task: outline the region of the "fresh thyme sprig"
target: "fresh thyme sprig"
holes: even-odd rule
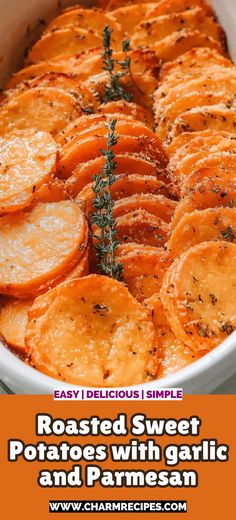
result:
[[[107,141],[107,146],[105,150],[100,150],[105,159],[103,170],[93,177],[94,181],[93,190],[95,194],[94,207],[95,211],[90,221],[98,228],[98,233],[94,234],[94,238],[99,242],[95,246],[96,250],[96,254],[99,261],[98,266],[101,273],[118,280],[122,279],[123,264],[116,262],[116,258],[115,253],[120,242],[116,239],[117,233],[116,228],[116,224],[113,213],[114,202],[111,193],[111,186],[116,182],[116,178],[114,174],[117,165],[115,159],[115,155],[112,149],[117,143],[118,139],[115,133],[116,120],[112,120],[108,125],[109,131]]]
[[[120,80],[127,75],[131,76],[130,59],[128,55],[128,51],[130,50],[129,44],[129,40],[124,40],[122,46],[122,50],[125,54],[125,58],[123,61],[117,62],[121,68],[121,72],[115,72],[115,68],[116,62],[113,56],[113,51],[111,45],[111,39],[112,31],[109,26],[105,26],[103,30],[103,50],[102,59],[103,57],[104,70],[109,73],[109,82],[106,86],[103,102],[117,101],[123,99],[126,101],[131,102],[133,98],[132,93],[127,92]]]

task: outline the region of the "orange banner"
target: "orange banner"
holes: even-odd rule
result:
[[[145,501],[187,501],[187,512],[183,512],[183,518],[188,520],[233,518],[235,486],[236,454],[235,431],[233,427],[236,396],[185,396],[182,402],[113,402],[109,401],[79,402],[56,402],[49,396],[1,396],[1,447],[0,451],[1,469],[1,518],[12,520],[16,518],[25,520],[55,518],[56,512],[49,512],[49,502],[58,501]],[[133,519],[137,512],[127,512],[78,513],[85,518],[106,516],[118,518],[122,514]],[[175,518],[175,512],[151,511],[156,518]],[[53,487],[59,476],[66,486]],[[149,511],[140,512],[138,518],[147,518]],[[128,460],[117,460],[120,452]],[[70,518],[70,513],[64,513],[63,518]],[[55,460],[58,455],[65,460]]]

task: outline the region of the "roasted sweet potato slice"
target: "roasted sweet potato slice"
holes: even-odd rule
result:
[[[185,213],[173,230],[167,245],[168,250],[173,257],[179,256],[190,248],[203,242],[212,241],[223,240],[236,243],[236,208],[220,207],[212,209],[198,210],[189,213]]]
[[[191,92],[204,91],[225,92],[227,95],[227,100],[230,95],[235,96],[236,88],[236,77],[234,68],[221,68],[212,68],[207,71],[203,70],[202,74],[197,73],[196,75],[191,74],[172,84],[170,89],[170,84],[166,81],[155,91],[154,98],[154,103],[155,121],[158,123],[166,108],[178,99]]]
[[[33,364],[41,371],[59,379],[77,384],[95,386],[120,386],[141,383],[155,377],[157,369],[157,356],[155,352],[155,334],[153,325],[146,310],[133,297],[124,285],[110,278],[96,275],[92,275],[87,277],[64,283],[42,296],[37,298],[31,310],[27,330],[26,344]]]
[[[199,112],[202,108],[214,105],[223,104],[227,108],[235,106],[236,97],[231,94],[227,94],[226,92],[220,92],[206,91],[204,92],[196,90],[198,91],[188,93],[181,97],[166,107],[160,119],[156,128],[157,135],[163,140],[165,140],[171,131],[174,124],[177,119],[185,116],[186,112],[191,110],[195,107],[199,107]]]
[[[149,110],[142,106],[135,103],[129,102],[123,100],[113,102],[109,102],[105,104],[101,104],[97,111],[102,114],[115,114],[119,113],[132,116],[136,120],[142,121],[144,123],[149,127],[153,128],[153,118],[152,114]]]
[[[236,126],[236,108],[227,108],[224,103],[218,105],[197,107],[187,111],[175,120],[168,134],[168,140],[170,141],[180,133],[185,132],[193,132],[210,129],[234,133]]]
[[[196,170],[196,164],[201,160],[208,159],[211,155],[223,152],[230,152],[235,155],[236,151],[236,136],[232,134],[224,132],[220,132],[209,130],[208,133],[204,132],[203,135],[199,132],[185,145],[172,155],[168,166],[169,172],[172,172],[176,177],[181,176],[181,177],[190,175],[192,170]]]
[[[33,79],[24,81],[20,83],[14,88],[6,90],[3,93],[0,100],[1,106],[7,102],[15,96],[33,88],[49,88],[51,87],[60,89],[68,92],[73,95],[75,99],[80,103],[81,109],[91,110],[95,110],[97,107],[97,102],[95,96],[93,96],[91,92],[81,85],[77,78],[71,74],[60,73],[56,72],[49,72],[36,77]]]
[[[91,48],[102,47],[102,36],[98,33],[79,28],[68,28],[50,32],[44,35],[43,35],[41,39],[37,41],[31,50],[28,55],[27,62],[28,64],[32,64],[53,59],[59,56],[64,55],[72,56],[78,54],[82,51]],[[118,43],[114,36],[113,41],[114,47],[119,48],[120,44],[120,40]]]
[[[71,118],[76,118],[81,112],[81,108],[78,102],[71,94],[56,88],[35,88],[27,91],[14,97],[0,112],[0,135],[6,135],[19,130],[34,129],[40,131],[45,131],[49,132],[54,136],[71,121]]]
[[[190,191],[194,189],[197,185],[208,179],[217,183],[219,180],[224,182],[226,186],[232,182],[236,182],[236,170],[229,167],[229,168],[222,166],[220,164],[215,166],[202,168],[193,172],[193,173],[185,177],[185,178],[181,183],[181,192],[182,196],[186,195]]]
[[[83,124],[80,124],[79,120],[75,123],[69,131],[65,131],[64,138],[66,139],[66,143],[63,148],[63,151],[66,151],[66,146],[68,141],[68,146],[70,147],[77,143],[80,139],[84,139],[88,137],[99,136],[107,136],[109,130],[108,127],[108,122],[116,118],[115,114],[111,116],[100,116],[100,122],[99,120],[99,115],[96,122],[96,116],[94,121],[88,116],[87,120],[87,124],[85,128],[82,128]],[[116,130],[117,134],[130,136],[135,137],[144,137],[142,136],[153,138],[154,134],[152,130],[148,127],[142,123],[134,120],[129,116],[125,115],[125,116],[118,115],[117,120],[116,126]]]
[[[120,242],[134,242],[145,245],[149,245],[157,247],[160,246],[164,246],[167,240],[168,234],[168,226],[162,219],[150,214],[144,210],[136,210],[117,218],[116,223],[117,237]]]
[[[52,282],[72,269],[78,262],[87,244],[87,225],[82,213],[77,205],[69,201],[63,201],[57,203],[39,204],[29,212],[23,212],[2,217],[0,222],[1,234],[0,281],[0,293],[24,298],[48,287]]]
[[[196,7],[200,8],[204,11],[205,17],[209,16],[213,16],[213,11],[209,4],[201,0],[159,0],[153,8],[152,11],[148,12],[147,17],[162,16],[171,13],[178,13],[195,8]]]
[[[69,144],[62,148],[61,158],[58,165],[58,173],[64,178],[69,177],[78,164],[89,161],[97,157],[101,156],[101,149],[105,149],[107,142],[106,136],[94,136],[79,140],[78,142],[72,145]],[[164,169],[167,163],[167,157],[160,141],[157,136],[151,138],[144,136],[136,137],[124,135],[118,135],[118,142],[114,147],[115,154],[124,153],[138,153],[150,159],[154,160],[160,169]]]
[[[117,154],[115,159],[116,161],[116,170],[113,172],[117,175],[126,174],[157,177],[156,178],[164,182],[168,183],[168,177],[163,172],[158,170],[155,162],[144,158],[137,154]],[[75,169],[72,176],[66,181],[66,186],[71,196],[75,198],[85,185],[91,183],[93,180],[93,176],[95,175],[103,169],[105,162],[103,157],[99,157],[86,163],[79,164]]]
[[[181,189],[185,190],[184,180],[188,175],[192,174],[202,168],[216,168],[219,164],[222,168],[226,168],[227,170],[231,170],[232,174],[235,173],[236,161],[236,154],[230,151],[224,151],[217,153],[209,153],[209,155],[206,154],[202,159],[196,160],[196,162],[192,164],[191,168],[185,173],[181,171],[180,176],[178,172],[172,171],[171,176]]]
[[[143,304],[147,309],[152,317],[152,320],[156,329],[158,335],[159,337],[160,331],[161,333],[160,328],[161,327],[169,328],[169,326],[161,300],[160,292],[160,288],[157,293],[153,293],[153,295],[143,301]],[[163,275],[161,283],[162,283],[164,275]]]
[[[163,195],[168,197],[170,194],[166,185],[155,177],[150,176],[134,175],[121,175],[111,187],[111,193],[114,200],[118,200],[136,194],[150,193]],[[92,183],[85,186],[81,191],[75,200],[80,206],[83,211],[88,218],[94,210],[93,204],[94,196],[93,188],[93,183]]]
[[[150,13],[147,19],[142,21],[140,24],[135,27],[133,36],[132,36],[130,41],[133,48],[137,46],[150,47],[156,46],[157,42],[167,37],[176,31],[191,29],[192,30],[196,29],[205,34],[217,40],[222,41],[224,37],[223,29],[215,22],[213,18],[207,17],[203,9],[196,7],[193,9],[189,9],[180,13],[172,13],[161,16],[152,17]]]
[[[163,65],[160,71],[160,80],[162,81],[169,80],[173,78],[186,76],[195,72],[209,69],[209,67],[215,66],[228,68],[233,65],[231,61],[216,50],[206,47],[207,48],[194,48],[188,51],[184,54],[179,57],[175,60],[164,64]]]
[[[59,73],[72,74],[76,75],[80,74],[81,66],[81,62],[83,63],[85,55],[87,56],[96,53],[96,54],[100,52],[100,48],[92,51],[91,48],[89,51],[85,51],[78,54],[74,56],[63,55],[56,58],[52,60],[38,63],[24,68],[13,74],[7,85],[7,88],[14,88],[20,83],[36,78],[39,76],[50,73]]]
[[[218,180],[207,178],[201,182],[190,192],[178,202],[171,225],[173,229],[185,213],[190,213],[196,210],[202,210],[210,208],[214,208],[219,206],[235,208],[236,206],[236,183],[233,181],[225,183],[225,180],[218,179]]]
[[[162,195],[154,195],[149,193],[147,194],[142,194],[136,195],[136,194],[126,198],[124,198],[115,202],[113,213],[115,218],[122,216],[126,214],[140,209],[145,211],[160,218],[166,222],[170,222],[174,212],[177,203],[173,201]]]
[[[23,300],[10,300],[4,304],[1,308],[0,313],[0,335],[3,340],[4,341],[18,352],[24,355],[25,353],[25,339],[26,329],[28,318],[28,312],[31,308],[35,299],[25,299]]]
[[[194,47],[206,47],[213,48],[221,52],[222,48],[220,42],[201,32],[197,30],[189,29],[182,29],[182,30],[174,32],[162,40],[158,41],[152,48],[159,59],[164,61],[172,61],[189,50]]]
[[[19,133],[8,138],[0,138],[1,161],[0,162],[0,214],[17,211],[29,205],[37,196],[38,191],[44,183],[49,183],[56,169],[57,152],[55,144],[50,134],[43,132],[28,131],[27,133]]]
[[[158,373],[158,379],[169,375],[178,371],[191,364],[198,359],[200,359],[204,353],[193,352],[192,349],[187,346],[182,342],[175,337],[172,331],[168,328],[163,328],[158,330],[159,346],[159,351],[160,361]]]
[[[123,279],[129,290],[138,301],[142,302],[147,298],[160,291],[164,275],[171,264],[172,260],[169,254],[160,248],[153,248],[150,251],[146,246],[139,250],[134,250],[126,255],[121,255],[117,260],[121,262],[123,266]]]
[[[193,139],[200,137],[204,138],[204,136],[208,136],[211,135],[217,131],[211,130],[206,130],[202,132],[196,132],[192,133],[184,132],[175,137],[171,143],[167,145],[165,142],[165,148],[169,157],[172,158],[173,154],[174,155],[186,145]]]
[[[109,25],[113,32],[112,34],[122,39],[122,30],[120,24],[116,21],[115,17],[110,14],[105,13],[100,10],[95,8],[87,9],[80,7],[75,8],[61,14],[55,18],[49,23],[44,32],[45,33],[61,29],[70,28],[81,28],[90,31],[92,30],[100,34],[105,26]]]
[[[213,241],[200,244],[190,249],[175,261],[166,274],[161,291],[162,301],[171,327],[177,339],[183,342],[195,352],[203,350],[210,350],[218,345],[232,333],[236,328],[235,298],[236,274],[236,244],[228,243],[224,241],[215,242]]]
[[[133,5],[127,5],[119,8],[112,11],[112,15],[122,27],[123,30],[129,34],[132,34],[135,26],[140,23],[143,18],[147,15],[147,17],[149,13],[153,8],[155,4],[153,3],[141,3]]]

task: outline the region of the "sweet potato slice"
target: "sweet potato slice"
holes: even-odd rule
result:
[[[117,237],[120,242],[136,242],[145,245],[149,245],[157,247],[165,245],[168,235],[168,226],[162,219],[150,214],[144,210],[137,210],[116,218],[116,223]]]
[[[117,259],[123,266],[123,279],[129,290],[138,301],[142,302],[156,293],[160,291],[164,275],[171,264],[172,260],[169,254],[160,248],[153,248],[150,251],[146,246],[139,250],[134,250],[127,255],[123,255]]]
[[[207,134],[201,135],[200,133],[194,137],[184,146],[177,151],[171,158],[168,166],[169,172],[174,172],[175,177],[181,176],[182,177],[191,174],[192,169],[195,170],[197,162],[208,157],[213,154],[217,154],[223,152],[230,152],[235,155],[236,151],[236,136],[232,134],[224,132],[220,132],[210,130]]]
[[[31,311],[27,329],[26,343],[32,362],[36,368],[54,377],[72,383],[89,386],[119,386],[136,384],[144,382],[151,378],[155,377],[157,369],[157,356],[155,352],[155,334],[153,325],[146,310],[135,300],[124,285],[110,278],[96,275],[86,277],[62,284],[41,297],[37,298]]]
[[[162,115],[160,119],[156,128],[157,135],[163,140],[167,138],[168,134],[171,133],[172,128],[176,120],[188,111],[193,109],[198,106],[200,111],[201,107],[206,107],[214,105],[222,104],[227,108],[235,106],[235,98],[232,94],[228,94],[225,92],[201,91],[194,91],[186,94],[167,106]]]
[[[81,28],[90,31],[92,30],[100,34],[105,26],[109,25],[113,32],[112,35],[116,34],[116,36],[122,39],[122,30],[120,24],[116,21],[115,17],[110,14],[105,13],[98,9],[87,9],[80,7],[81,8],[76,8],[61,14],[55,18],[49,23],[44,32],[44,34],[53,31],[61,29],[70,28]]]
[[[222,51],[222,47],[220,42],[201,32],[197,30],[189,29],[182,29],[182,30],[174,32],[170,35],[156,43],[152,48],[159,59],[164,61],[172,61],[189,50],[194,47],[207,47],[216,49],[220,52]]]
[[[160,71],[160,80],[163,81],[168,80],[168,81],[172,78],[181,77],[207,69],[213,66],[229,68],[230,66],[234,67],[232,63],[227,57],[225,57],[216,50],[208,48],[209,47],[204,48],[198,47],[200,48],[194,48],[188,51],[172,62],[168,62],[163,65]]]
[[[157,16],[162,16],[171,13],[178,13],[195,8],[196,7],[200,8],[204,11],[205,17],[210,16],[214,14],[210,5],[201,0],[162,0],[156,3],[157,5],[153,6],[152,11],[148,12],[147,18]]]
[[[90,48],[90,51],[85,51],[78,54],[74,56],[63,55],[56,58],[52,60],[38,63],[24,68],[13,74],[7,85],[8,89],[15,88],[19,84],[25,81],[31,80],[39,76],[50,73],[59,73],[72,74],[76,75],[80,74],[81,66],[81,62],[83,62],[85,58],[84,57],[95,53],[99,53],[100,49],[93,50],[93,53]]]
[[[13,348],[19,353],[24,355],[26,351],[25,346],[25,342],[26,328],[28,320],[28,312],[31,308],[35,299],[25,299],[23,300],[10,300],[1,307],[0,314],[0,336],[7,344]]]
[[[200,137],[204,138],[205,136],[207,137],[216,133],[216,131],[212,130],[204,130],[206,131],[189,133],[188,132],[184,132],[175,137],[171,143],[167,145],[165,142],[165,148],[169,157],[171,158],[182,149],[186,145],[196,138]]]
[[[182,342],[175,337],[172,331],[167,328],[163,328],[159,330],[158,338],[159,336],[159,351],[160,361],[158,373],[158,379],[167,376],[180,370],[191,364],[198,359],[202,357],[203,353],[194,352]]]
[[[226,108],[224,104],[220,104],[218,105],[197,107],[187,111],[175,120],[168,135],[168,140],[170,141],[178,134],[184,132],[194,132],[208,129],[212,129],[234,133],[236,126],[236,108]]]
[[[149,12],[153,9],[154,3],[140,3],[133,5],[129,5],[121,7],[112,11],[112,15],[122,27],[123,30],[129,34],[133,32],[135,26],[140,23],[143,18],[147,15],[149,15]]]
[[[231,151],[222,151],[215,154],[211,152],[198,160],[192,164],[191,168],[185,173],[181,171],[180,175],[174,171],[171,172],[171,176],[178,185],[182,192],[182,188],[185,191],[184,179],[195,172],[202,168],[208,167],[209,168],[216,168],[219,164],[222,168],[226,168],[227,170],[231,170],[232,174],[235,172],[236,162],[236,154]]]
[[[153,293],[153,295],[147,298],[143,301],[143,304],[149,312],[151,316],[158,335],[159,337],[160,331],[160,327],[170,328],[167,319],[161,299],[160,292],[160,288],[157,293]],[[161,283],[162,283],[164,275],[163,275]]]
[[[113,213],[115,218],[122,216],[126,214],[140,209],[145,211],[160,218],[166,222],[170,222],[174,212],[177,203],[173,201],[162,195],[154,195],[149,193],[147,194],[133,195],[129,197],[116,201],[114,207]]]
[[[104,136],[94,136],[79,140],[78,142],[72,145],[69,144],[63,147],[60,160],[58,164],[58,173],[64,178],[69,177],[78,164],[89,161],[97,157],[101,156],[101,149],[105,149],[107,142],[107,138]],[[151,138],[146,136],[136,137],[124,135],[118,135],[118,142],[114,147],[115,154],[124,153],[139,153],[145,157],[155,160],[156,164],[160,169],[164,169],[167,163],[167,157],[160,141],[157,136]]]
[[[127,174],[131,175],[152,176],[164,182],[168,183],[169,179],[164,173],[159,171],[155,162],[144,158],[137,154],[117,154],[115,159],[116,163],[115,175]],[[72,176],[67,179],[66,186],[71,196],[74,197],[83,189],[85,185],[91,183],[93,180],[93,176],[95,175],[103,169],[105,162],[104,157],[99,157],[95,159],[78,165],[73,172]]]
[[[195,352],[203,350],[210,350],[218,345],[232,333],[236,327],[235,297],[236,275],[236,244],[221,241],[217,242],[211,241],[197,245],[186,252],[172,264],[165,277],[161,291],[162,301],[171,327],[177,339],[183,342]]]
[[[11,136],[11,138],[0,138],[1,161],[0,164],[0,214],[17,211],[29,205],[37,197],[37,193],[41,186],[50,181],[56,169],[57,152],[55,144],[50,134],[43,132],[30,131],[26,133],[21,133]]]
[[[210,208],[214,208],[219,206],[235,208],[236,206],[236,183],[233,181],[225,183],[225,180],[220,179],[216,180],[207,178],[201,182],[190,192],[178,202],[171,225],[173,229],[185,213],[190,213],[196,210],[202,210]]]
[[[102,114],[115,114],[119,113],[132,116],[136,121],[137,119],[153,129],[153,117],[150,111],[146,108],[142,106],[135,103],[129,102],[122,100],[119,101],[106,103],[107,104],[101,104],[97,111]]]
[[[136,194],[150,193],[163,195],[168,197],[170,194],[166,185],[155,177],[150,176],[134,175],[121,175],[111,187],[111,193],[114,201],[116,200],[131,196],[131,195]],[[88,219],[94,210],[93,202],[94,200],[93,183],[86,185],[75,199],[87,217]]]
[[[43,35],[41,39],[37,41],[31,50],[28,55],[27,62],[28,64],[32,64],[53,59],[61,55],[65,55],[72,56],[78,54],[82,51],[91,48],[102,47],[102,36],[98,33],[79,28],[68,28],[50,32],[44,35]],[[116,48],[120,46],[120,39],[117,43],[116,37],[113,37],[113,44]]]
[[[50,73],[45,73],[32,79],[24,81],[20,83],[14,88],[5,90],[2,95],[0,99],[1,106],[7,102],[15,96],[24,92],[30,89],[37,88],[48,88],[52,87],[61,89],[66,91],[73,95],[80,105],[82,109],[88,109],[92,110],[97,108],[97,103],[96,99],[89,90],[82,86],[76,77],[71,74],[68,74],[56,72],[48,72]]]
[[[40,131],[45,131],[49,132],[54,136],[67,125],[72,118],[76,118],[81,112],[81,108],[78,102],[71,94],[56,88],[36,88],[27,91],[14,97],[0,112],[1,121],[0,124],[0,135],[6,135],[17,130],[33,129]]]
[[[2,217],[0,222],[1,230],[0,286],[0,293],[21,297],[26,297],[46,288],[55,280],[74,267],[78,262],[87,244],[87,225],[82,213],[77,205],[69,201],[64,201],[56,203],[39,204],[29,212],[23,212]]]
[[[205,34],[217,40],[222,41],[224,36],[222,28],[211,18],[206,16],[204,10],[198,7],[186,10],[180,13],[172,13],[161,16],[154,17],[150,14],[147,20],[143,20],[140,24],[135,27],[133,36],[132,36],[130,41],[133,48],[137,46],[150,47],[150,48],[158,42],[176,31],[191,29],[192,30],[196,29]]]
[[[214,67],[206,71],[203,70],[201,75],[198,71],[195,75],[191,74],[187,76],[181,77],[181,79],[174,83],[171,82],[171,89],[170,84],[167,80],[155,91],[154,98],[154,105],[155,119],[157,124],[165,109],[178,99],[191,92],[202,91],[206,91],[223,92],[227,93],[227,98],[231,94],[235,97],[236,89],[236,77],[235,68],[225,68]]]
[[[219,165],[216,166],[201,168],[195,171],[191,174],[186,177],[181,184],[181,192],[182,196],[186,195],[190,191],[194,189],[197,185],[208,179],[217,183],[219,180],[224,182],[226,186],[232,182],[236,183],[236,173],[235,169],[229,168]]]
[[[179,256],[190,248],[203,242],[212,241],[223,240],[236,243],[236,208],[220,207],[219,208],[200,210],[202,211],[197,210],[183,215],[178,223],[173,230],[167,245],[168,250],[173,257]]]

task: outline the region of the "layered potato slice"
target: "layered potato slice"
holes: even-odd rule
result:
[[[132,2],[132,5],[128,5],[120,7],[112,11],[111,10],[111,14],[117,21],[122,27],[123,31],[129,34],[133,31],[134,27],[140,23],[144,19],[146,15],[148,16],[150,11],[154,9],[155,3],[144,3],[134,4],[134,6]]]
[[[57,152],[55,144],[50,134],[43,132],[35,132],[30,130],[26,133],[20,132],[11,136],[11,138],[0,138],[0,214],[15,212],[31,204],[37,197],[42,186],[51,182],[56,170]]]
[[[1,255],[0,262],[0,293],[25,298],[46,289],[57,280],[73,269],[79,261],[87,245],[87,224],[82,212],[77,205],[69,201],[64,201],[56,203],[40,203],[31,210],[1,217],[0,224]]]
[[[222,52],[222,46],[221,42],[216,40],[210,36],[203,33],[198,30],[188,28],[173,32],[167,36],[163,39],[155,43],[152,47],[157,57],[164,62],[168,62],[174,60],[186,52],[194,47],[207,47],[215,49],[219,52]]]
[[[195,74],[200,71],[206,70],[214,66],[229,68],[227,67],[234,67],[230,59],[224,56],[216,50],[208,47],[204,48],[198,47],[200,48],[194,48],[188,51],[175,60],[171,62],[164,63],[160,71],[160,75],[159,76],[161,81],[170,80],[174,78],[182,79],[190,74]]]
[[[219,207],[213,209],[197,210],[190,213],[185,213],[173,230],[167,245],[168,250],[173,257],[179,256],[192,247],[202,242],[222,240],[236,243],[236,209],[227,207]]]
[[[139,195],[135,194],[129,197],[123,198],[115,202],[114,206],[113,211],[114,218],[116,218],[137,210],[143,210],[162,219],[163,220],[168,223],[173,216],[176,205],[176,202],[162,195],[156,195],[148,193],[143,195],[143,193]]]
[[[71,175],[78,164],[86,162],[101,156],[101,149],[106,149],[106,136],[98,135],[79,139],[72,144],[69,143],[62,148],[61,157],[58,166],[58,172],[61,177],[65,178]],[[123,135],[120,133],[118,141],[114,148],[115,153],[139,153],[144,156],[154,160],[160,169],[164,170],[167,163],[167,157],[161,144],[160,140],[156,137]]]
[[[210,16],[214,16],[212,9],[208,3],[202,0],[161,0],[155,3],[157,4],[153,7],[152,11],[148,12],[147,17],[162,16],[171,13],[178,13],[183,12],[187,10],[193,9],[195,7],[201,8],[204,11],[205,17]]]
[[[183,196],[190,192],[196,186],[201,183],[207,179],[215,182],[222,181],[226,185],[232,182],[236,182],[236,169],[230,166],[228,167],[218,162],[218,164],[213,166],[209,166],[203,167],[199,169],[194,170],[191,174],[186,177],[181,184],[181,193]]]
[[[82,113],[80,105],[73,95],[66,91],[55,87],[45,88],[36,87],[32,89],[27,90],[21,94],[14,96],[0,111],[0,135],[5,136],[20,130],[34,129],[38,131],[50,132],[54,137],[74,118],[78,117]]]
[[[10,300],[3,304],[0,310],[0,337],[10,346],[15,350],[22,355],[26,354],[25,347],[25,340],[26,330],[28,319],[28,312],[31,308],[34,302],[34,298],[27,298],[29,299],[14,300]]]
[[[169,229],[167,224],[160,218],[142,209],[139,209],[116,218],[116,226],[117,238],[120,243],[133,242],[140,244],[153,246],[157,247],[166,245]]]
[[[23,81],[14,87],[3,92],[0,98],[0,104],[4,104],[6,103],[15,96],[20,94],[28,90],[36,88],[57,88],[71,94],[80,105],[82,110],[85,109],[90,109],[93,111],[97,106],[97,102],[95,96],[81,84],[76,76],[72,74],[61,73],[57,72],[48,72],[35,77],[35,78]]]
[[[116,155],[116,164],[115,175],[133,175],[150,176],[155,177],[165,183],[169,183],[170,181],[167,175],[163,170],[159,170],[157,165],[154,160],[150,160],[148,157],[143,157],[139,154],[134,154],[124,153]],[[66,186],[70,195],[74,198],[83,188],[86,184],[90,184],[93,180],[93,176],[98,172],[102,171],[105,164],[104,157],[99,157],[95,159],[79,165],[73,170],[73,174],[66,180]]]
[[[129,197],[135,194],[150,194],[163,195],[167,198],[171,196],[171,192],[167,185],[153,176],[133,175],[125,174],[117,177],[116,182],[112,185],[110,189],[113,200],[115,201],[120,199]],[[92,183],[85,186],[78,195],[75,200],[80,206],[87,218],[90,218],[94,208],[93,203],[95,195],[93,189],[93,183]]]
[[[117,260],[121,262],[123,266],[123,279],[129,290],[138,301],[142,302],[160,291],[163,279],[166,272],[172,262],[171,256],[161,248],[143,246],[138,248],[134,243],[131,251],[125,253],[117,257]]]
[[[26,344],[31,360],[35,367],[45,373],[54,377],[71,383],[89,386],[121,386],[141,383],[156,377],[157,369],[156,338],[153,324],[147,312],[141,304],[137,302],[124,285],[111,278],[95,275],[86,277],[62,284],[42,296],[37,298],[30,312],[27,329]]]
[[[236,73],[235,68],[214,68],[200,74],[198,72],[195,77],[192,75],[186,76],[180,83],[179,79],[176,84],[169,85],[168,81],[163,83],[154,93],[154,107],[155,119],[157,124],[164,113],[165,109],[170,107],[172,103],[184,96],[197,91],[205,92],[208,91],[216,93],[219,92],[225,92],[228,99],[229,95],[235,96],[236,90]]]
[[[189,110],[183,113],[175,120],[168,134],[168,138],[169,142],[178,135],[183,132],[198,132],[207,129],[211,129],[229,132],[236,133],[236,108],[234,107],[229,108],[224,104],[208,106],[200,106]]]
[[[119,113],[123,115],[130,115],[135,119],[144,123],[148,126],[152,128],[154,124],[153,119],[153,115],[151,111],[143,106],[139,104],[131,102],[128,102],[124,100],[120,100],[118,101],[112,101],[105,104],[100,104],[97,110],[98,113],[104,114],[108,114],[113,115]]]
[[[221,131],[209,130],[202,132],[194,132],[191,139],[185,144],[177,149],[176,152],[172,154],[168,166],[169,175],[174,175],[176,178],[191,175],[196,169],[198,161],[206,159],[207,161],[210,154],[217,154],[223,152],[230,152],[235,155],[236,151],[236,135]]]
[[[218,153],[209,153],[208,155],[204,154],[202,158],[193,163],[189,171],[179,173],[172,170],[171,176],[175,181],[177,185],[181,189],[181,193],[185,193],[187,182],[185,185],[185,181],[188,181],[188,177],[203,168],[215,168],[219,166],[219,165],[227,171],[231,171],[231,180],[235,179],[236,158],[236,154],[231,151],[223,151]]]
[[[185,113],[197,107],[201,108],[223,104],[227,108],[232,108],[236,106],[236,96],[226,92],[221,92],[207,91],[203,92],[196,90],[198,91],[191,92],[181,97],[176,99],[176,101],[167,106],[162,115],[160,119],[156,128],[157,135],[163,140],[167,139],[168,135],[172,133],[171,132],[176,120],[179,118],[181,119],[182,113],[184,118]]]
[[[109,26],[112,31],[112,35],[116,34],[116,37],[122,39],[122,30],[121,26],[113,15],[109,13],[105,13],[101,10],[95,8],[87,9],[80,7],[75,8],[60,14],[60,15],[53,19],[47,26],[43,34],[50,32],[62,29],[69,28],[74,28],[78,27],[89,31],[93,30],[97,33],[101,34],[105,26]]]
[[[174,216],[171,223],[172,229],[177,225],[180,220],[185,214],[190,213],[196,210],[202,210],[210,208],[215,208],[221,206],[223,207],[236,208],[236,181],[231,181],[227,182],[223,179],[213,179],[207,178],[196,185],[195,188],[185,195],[178,203],[175,210]]]
[[[178,258],[172,265],[165,276],[161,291],[162,302],[171,327],[177,339],[181,341],[188,346],[195,352],[211,350],[225,340],[236,328],[235,292],[236,284],[236,244],[223,241],[216,242],[212,241],[199,244],[190,249]]]
[[[196,7],[196,8],[187,10],[180,13],[175,13],[167,14],[162,16],[152,17],[149,15],[147,20],[143,20],[135,29],[130,41],[133,48],[138,47],[136,46],[150,47],[156,46],[157,42],[167,37],[175,32],[190,29],[196,29],[212,38],[221,42],[223,47],[224,35],[222,28],[215,22],[213,18],[207,17],[203,9]]]

